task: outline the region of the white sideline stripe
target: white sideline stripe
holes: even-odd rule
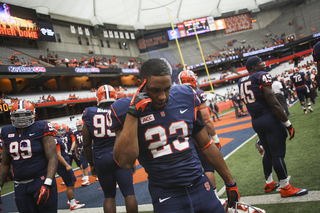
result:
[[[285,198],[281,198],[279,194],[262,195],[258,196],[253,196],[241,197],[240,201],[251,205],[268,204],[290,203],[299,202],[303,202],[320,201],[320,191],[309,191],[307,195],[294,197]],[[76,212],[81,212],[83,213],[88,212],[103,213],[103,209],[102,207],[92,208],[85,208],[86,207],[73,211]],[[152,204],[147,204],[143,205],[139,205],[138,208],[139,212],[149,211],[153,211],[153,207]],[[126,212],[125,206],[117,206],[117,208],[116,212]],[[58,210],[58,213],[66,213],[71,211],[68,209],[63,210]]]

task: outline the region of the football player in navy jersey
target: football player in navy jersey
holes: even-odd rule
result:
[[[130,104],[121,98],[113,104],[126,107],[119,108],[113,107],[116,116],[119,120],[118,124],[123,124],[122,131],[117,131],[117,138],[114,148],[114,158],[123,169],[131,169],[135,164],[137,158],[148,174],[149,190],[152,200],[154,212],[225,212],[214,192],[210,181],[204,173],[196,149],[200,149],[205,158],[224,180],[226,184],[229,206],[233,206],[236,200],[240,198],[236,184],[219,150],[207,133],[206,124],[202,117],[201,113],[198,109],[201,103],[196,93],[190,86],[184,85],[171,86],[171,69],[165,61],[156,58],[145,61],[140,69],[139,89],[133,97]]]
[[[209,114],[206,104],[207,98],[207,94],[202,90],[198,90],[197,87],[197,80],[195,75],[192,71],[188,70],[187,70],[180,72],[178,76],[178,83],[181,85],[190,85],[196,92],[201,103],[199,109],[201,112],[203,118],[206,123],[206,128],[208,132],[208,133],[212,138],[216,146],[220,149],[221,149],[220,141],[217,134],[216,134],[214,126]],[[214,169],[210,165],[205,159],[201,152],[197,149],[198,154],[203,168],[211,183],[214,191],[217,196],[216,190],[216,186],[214,173]]]
[[[72,166],[72,161],[74,160],[77,166],[80,167],[81,164],[80,161],[78,154],[77,150],[76,152],[77,146],[76,139],[73,132],[72,131],[66,124],[62,124],[60,129],[58,130],[60,135],[60,137],[63,141],[63,142],[67,144],[67,148],[70,159],[70,163]]]
[[[307,86],[307,82],[308,80],[304,72],[299,72],[299,70],[296,66],[294,69],[295,73],[294,74],[290,76],[290,79],[291,87],[294,85],[295,88],[301,105],[303,109],[304,114],[307,114],[307,110],[305,106],[305,97],[307,101],[307,105],[310,112],[313,112],[313,110],[311,106],[310,91],[309,87]]]
[[[58,163],[57,158],[57,153],[54,138],[53,139],[54,129],[49,121],[39,121],[35,122],[35,110],[33,106],[29,101],[21,100],[14,103],[11,110],[11,125],[3,127],[1,132],[3,143],[3,154],[0,175],[0,192],[5,182],[12,163],[15,185],[15,201],[19,212],[23,213],[38,212],[57,212],[57,188],[55,178]]]
[[[268,73],[267,74],[265,64],[258,56],[252,56],[246,62],[246,67],[250,74],[249,76],[243,77],[238,81],[238,84],[241,97],[247,108],[252,118],[252,125],[259,138],[264,150],[263,160],[262,161],[266,183],[264,188],[265,192],[270,192],[276,189],[280,186],[281,190],[281,197],[300,196],[308,193],[307,189],[301,189],[293,187],[289,182],[286,165],[284,160],[286,149],[287,130],[289,132],[290,140],[294,137],[295,131],[287,117],[281,105],[276,98],[272,90],[273,77]],[[272,174],[272,168],[273,168],[280,183],[274,182]]]
[[[67,188],[66,192],[68,200],[66,204],[70,205],[70,210],[75,210],[83,207],[86,204],[79,204],[79,200],[78,202],[74,197],[74,185],[76,181],[76,178],[70,162],[70,158],[68,154],[67,144],[63,142],[63,141],[60,137],[60,133],[58,130],[60,129],[60,125],[56,123],[53,123],[54,128],[57,130],[54,139],[56,144],[57,150],[58,162],[59,160],[57,172],[61,177],[63,180]]]
[[[85,155],[91,167],[91,172],[93,176],[98,176],[99,181],[104,193],[105,200],[104,201],[103,208],[105,213],[116,213],[116,207],[115,199],[116,193],[116,182],[118,184],[125,201],[126,209],[128,213],[138,213],[138,207],[134,192],[133,181],[133,170],[124,170],[118,166],[113,157],[113,148],[116,137],[114,125],[118,123],[119,121],[117,117],[112,115],[113,108],[117,109],[121,109],[124,107],[120,105],[113,106],[112,103],[116,101],[116,91],[111,85],[103,85],[98,88],[96,96],[97,96],[97,107],[89,107],[84,110],[82,117],[84,122],[83,127],[83,147]],[[130,103],[130,99],[124,98],[126,103]],[[92,141],[93,143],[93,149],[92,146]]]
[[[319,92],[320,90],[320,86],[319,86],[320,84],[318,74],[319,74],[320,66],[320,41],[319,41],[314,45],[312,53],[313,59],[316,63],[317,61],[317,74],[315,75],[315,79],[317,83],[318,89]]]
[[[83,183],[80,185],[85,186],[86,186],[90,185],[89,178],[88,162],[84,154],[83,147],[83,139],[82,132],[83,124],[83,120],[79,120],[76,122],[76,126],[77,130],[73,132],[76,140],[76,147],[78,147],[78,153],[80,160],[80,169],[82,170],[83,174],[83,179],[82,177]]]

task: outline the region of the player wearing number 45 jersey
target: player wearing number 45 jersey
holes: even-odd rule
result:
[[[12,163],[15,185],[15,200],[19,213],[25,213],[35,212],[52,213],[57,212],[57,188],[55,178],[58,163],[55,142],[53,137],[54,129],[49,121],[39,121],[35,122],[35,110],[32,104],[27,101],[22,100],[14,103],[10,114],[12,125],[3,127],[1,132],[3,143],[3,154],[0,175],[0,191],[5,182],[7,176]],[[2,202],[0,193],[0,204]]]
[[[265,192],[270,192],[279,187],[281,188],[281,197],[300,196],[308,193],[307,189],[301,189],[293,187],[289,182],[286,165],[284,160],[286,148],[287,129],[290,136],[290,140],[294,137],[295,131],[287,117],[281,105],[276,98],[272,91],[273,78],[269,73],[265,72],[266,68],[265,64],[258,56],[252,56],[246,62],[246,67],[250,74],[249,76],[244,77],[239,80],[238,84],[241,97],[245,104],[252,118],[252,125],[255,131],[258,135],[262,145],[265,150],[262,161],[266,183],[264,188]],[[275,171],[280,184],[274,181],[272,175],[272,167]]]
[[[124,99],[120,99],[112,105],[127,105],[121,109],[114,106],[115,115],[120,119],[119,124],[123,124],[122,130],[117,139],[114,148],[114,158],[123,169],[132,169],[137,158],[148,174],[149,186],[149,191],[152,198],[153,208],[155,213],[163,212],[167,213],[182,212],[225,212],[220,202],[215,195],[209,180],[203,171],[196,149],[200,149],[206,159],[225,181],[229,200],[229,205],[233,206],[235,202],[240,197],[235,183],[228,169],[218,148],[210,138],[205,127],[205,123],[198,108],[201,103],[196,93],[189,85],[178,85],[171,88],[171,67],[167,62],[160,59],[150,59],[143,63],[140,74],[142,80],[138,80],[140,86],[129,105]]]
[[[98,176],[99,181],[104,193],[105,198],[104,203],[104,212],[115,213],[116,209],[115,197],[116,193],[116,183],[118,183],[120,190],[125,198],[126,208],[128,213],[137,213],[138,211],[137,202],[134,194],[133,181],[133,170],[125,170],[119,167],[114,160],[113,155],[113,150],[114,142],[116,137],[114,124],[119,122],[117,117],[111,116],[113,106],[110,105],[116,101],[116,91],[112,86],[104,85],[97,89],[97,107],[90,107],[85,109],[82,117],[84,122],[82,131],[83,137],[83,145],[84,153],[91,167],[91,172],[93,176]],[[118,105],[114,108],[121,108],[124,106]],[[128,103],[131,100],[126,99]],[[93,142],[93,151],[92,148],[92,140]]]

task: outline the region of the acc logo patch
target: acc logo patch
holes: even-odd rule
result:
[[[153,114],[148,115],[143,117],[140,117],[140,120],[141,124],[144,124],[154,121],[155,119]]]

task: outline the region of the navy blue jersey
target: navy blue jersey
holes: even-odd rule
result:
[[[122,123],[119,123],[120,116],[124,120],[128,107],[130,103],[130,99],[126,98],[122,98],[122,103],[114,103],[108,108],[92,107],[86,108],[83,113],[82,118],[84,122],[88,127],[91,135],[94,140],[93,147],[93,152],[95,156],[100,156],[106,152],[113,153],[113,148],[116,135],[115,134],[115,130],[114,126],[118,127],[117,128],[122,126]],[[115,116],[114,110],[121,110]],[[127,107],[124,110],[123,107]]]
[[[195,146],[191,137],[196,118],[197,110],[201,103],[195,91],[190,86],[182,85],[172,86],[166,107],[161,110],[155,110],[148,105],[139,117],[138,126],[139,156],[138,160],[148,174],[149,184],[158,185],[162,187],[168,187],[185,186],[192,183],[203,174],[202,167],[196,152]],[[129,104],[125,107],[121,114],[125,114]],[[115,102],[122,102],[121,99]]]
[[[202,90],[195,90],[199,99],[200,99],[201,104],[202,103],[207,101],[207,94]]]
[[[238,81],[238,85],[242,101],[246,104],[247,108],[253,119],[264,115],[272,112],[271,108],[268,104],[261,89],[262,86],[268,85],[272,85],[273,81],[273,80],[272,76],[268,73],[263,71],[260,71],[245,77],[243,77]]]
[[[75,137],[77,144],[78,142],[78,147],[79,149],[83,148],[83,141],[82,130],[81,132],[77,131],[73,131],[75,132],[73,133]]]
[[[28,180],[33,179],[42,175],[46,175],[48,161],[47,160],[41,140],[44,136],[49,135],[53,135],[54,129],[49,121],[37,121],[30,126],[24,129],[24,130],[21,134],[15,127],[11,125],[3,127],[1,132],[3,141],[7,149],[6,153],[8,157],[12,157],[12,163],[14,176],[14,180],[19,181]]]
[[[56,137],[54,137],[57,148],[57,150],[60,150],[61,152],[62,157],[66,159],[68,159],[69,158],[67,146],[62,140],[61,138],[54,136]],[[58,147],[59,145],[59,149]]]
[[[290,78],[294,84],[295,87],[297,88],[305,85],[306,83],[305,78],[304,80],[305,73],[303,72],[297,72],[299,73],[294,73],[294,74],[290,76]]]

